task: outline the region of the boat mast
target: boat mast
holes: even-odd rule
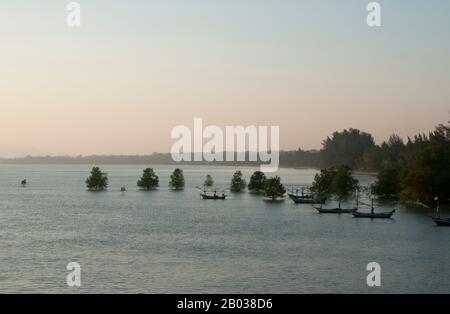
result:
[[[371,201],[371,213],[374,214],[374,199],[372,196]]]
[[[441,218],[440,209],[440,205],[438,196],[435,197],[436,203],[436,213],[438,218]]]
[[[360,208],[359,207],[359,194],[357,189],[356,191],[356,209]]]

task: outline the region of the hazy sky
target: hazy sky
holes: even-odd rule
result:
[[[372,133],[379,142],[395,132],[402,136],[428,131],[450,119],[450,0],[417,1],[395,0],[381,1],[383,27],[375,29],[366,25],[366,0],[305,1],[297,0],[161,0],[157,1],[93,0],[78,1],[82,7],[82,28],[68,28],[66,24],[66,6],[69,1],[54,0],[0,1],[0,144],[31,147],[55,154],[142,154],[157,151],[168,152],[173,142],[170,138],[171,129],[178,124],[193,125],[193,117],[203,117],[205,124],[226,125],[280,125],[282,149],[305,148],[319,148],[322,139],[335,130],[353,127]]]

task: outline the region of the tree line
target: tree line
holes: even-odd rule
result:
[[[241,172],[240,169],[233,174],[230,184],[230,191],[234,193],[244,192],[247,188],[249,192],[256,194],[260,194],[273,200],[283,197],[286,192],[286,190],[281,182],[281,179],[277,176],[268,179],[262,171],[255,171],[252,175],[248,185]],[[95,192],[107,191],[109,184],[108,174],[104,172],[98,167],[93,167],[88,178],[85,181],[88,191]],[[159,186],[159,178],[156,174],[153,168],[147,168],[143,170],[143,174],[137,182],[137,186],[142,190],[147,191],[156,190]],[[170,176],[169,187],[175,191],[183,190],[185,186],[185,180],[183,170],[177,167]],[[208,174],[204,182],[204,187],[211,187],[215,184],[212,176]]]
[[[29,156],[18,158],[0,158],[0,163],[7,164],[61,164],[100,165],[191,165],[239,166],[251,166],[258,167],[263,163],[260,161],[237,161],[237,153],[235,153],[235,162],[225,161],[186,161],[177,162],[173,161],[171,154],[167,153],[154,153],[150,155],[111,155],[71,156]],[[280,165],[284,167],[319,167],[319,151],[316,150],[306,151],[300,149],[293,151],[280,151]],[[249,160],[249,152],[245,152],[245,160]],[[222,153],[225,157],[226,152]]]
[[[353,170],[359,170],[377,173],[377,181],[371,188],[371,192],[381,197],[399,199],[405,201],[418,201],[429,204],[435,197],[444,202],[449,201],[450,195],[450,124],[446,125],[441,124],[427,134],[420,134],[404,139],[395,134],[377,146],[371,134],[352,128],[341,131],[337,131],[324,139],[321,150],[310,150],[280,151],[280,167],[311,167],[330,170],[345,166]],[[147,156],[120,156],[30,157],[11,159],[0,159],[0,163],[65,164],[174,164],[170,154],[155,153]],[[252,166],[260,166],[260,162],[243,162],[183,162],[175,164]]]
[[[393,199],[399,199],[403,201],[417,201],[428,204],[436,200],[443,202],[448,202],[450,197],[450,123],[446,125],[441,124],[428,134],[420,134],[405,140],[394,134],[380,145],[375,144],[373,138],[370,134],[353,129],[336,132],[324,141],[321,152],[322,158],[321,163],[325,168],[332,169],[344,165],[356,169],[377,172],[377,180],[370,188],[374,194],[384,198]]]

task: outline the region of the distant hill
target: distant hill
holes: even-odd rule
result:
[[[28,156],[20,158],[0,158],[0,163],[7,164],[86,164],[91,165],[114,164],[131,164],[146,165],[169,164],[212,165],[255,166],[259,166],[262,162],[208,162],[204,161],[200,162],[183,162],[177,163],[173,161],[170,153],[154,153],[151,155],[103,155],[81,156],[71,157],[73,156]],[[280,151],[280,166],[293,167],[318,167],[320,160],[319,151],[306,151],[299,150],[295,151]]]

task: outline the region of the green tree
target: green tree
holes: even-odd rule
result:
[[[246,186],[246,182],[244,178],[243,180],[243,175],[241,171],[236,171],[233,175],[231,182],[230,188],[231,192],[241,192]]]
[[[395,166],[395,167],[402,166],[405,162],[405,157],[406,147],[403,141],[399,136],[394,134],[390,136],[389,140],[382,143],[381,146],[375,146],[368,151],[364,155],[364,163],[361,167],[367,170],[375,171],[379,171],[383,169],[383,168]]]
[[[323,148],[321,151],[321,156],[324,167],[337,167],[343,165],[348,165],[355,168],[360,167],[364,164],[364,154],[372,149],[375,145],[373,137],[369,134],[356,129],[351,129],[340,132],[334,132],[331,137],[327,137],[323,142]]]
[[[430,203],[436,195],[438,196],[441,202],[448,202],[450,195],[450,126],[439,125],[428,137],[424,136],[417,136],[412,143],[408,143],[406,156],[407,168],[402,178],[402,200],[418,200],[425,203]]]
[[[208,174],[206,177],[206,180],[204,182],[204,186],[210,187],[214,185],[214,181],[211,175]]]
[[[264,190],[265,180],[266,182],[266,177],[264,173],[260,171],[257,171],[253,173],[250,179],[248,186],[249,191],[256,193],[259,193]]]
[[[143,174],[141,178],[137,182],[137,186],[148,191],[157,188],[159,185],[159,179],[152,168],[147,168],[143,170]]]
[[[305,151],[300,148],[295,151],[280,151],[279,156],[280,166],[285,167],[320,167],[320,152],[316,150]]]
[[[175,190],[179,190],[183,189],[185,185],[185,181],[184,177],[183,170],[182,170],[178,168],[174,170],[174,171],[170,178],[171,178],[171,181],[169,183],[169,187]]]
[[[384,166],[399,166],[404,163],[405,145],[402,139],[398,135],[394,134],[390,136],[389,141],[382,143],[382,148],[384,151]]]
[[[364,153],[363,160],[364,158],[364,163],[363,168],[366,170],[373,171],[377,171],[383,167],[384,159],[384,153],[383,149],[379,146],[374,146],[373,148],[368,151]]]
[[[280,177],[276,176],[265,181],[263,195],[267,197],[270,197],[273,201],[280,197],[283,197],[286,192],[285,188],[284,187],[281,183]]]
[[[371,186],[371,192],[376,195],[384,198],[391,199],[397,199],[400,194],[402,189],[401,184],[401,171],[399,167],[395,166],[387,166],[378,173],[376,182]]]
[[[85,180],[86,185],[89,191],[102,191],[108,188],[108,178],[106,173],[101,172],[100,168],[98,167],[93,167],[91,171],[91,175]]]
[[[344,165],[339,167],[333,177],[331,184],[331,191],[333,195],[335,195],[339,203],[339,208],[341,208],[341,202],[357,189],[359,189],[359,185],[358,180],[353,177],[351,172],[351,168]]]
[[[335,174],[336,176],[336,171],[333,167],[329,169],[322,169],[319,174],[315,175],[314,181],[311,187],[311,190],[315,195],[318,199],[325,199],[329,197],[332,193],[332,185],[331,187]]]

